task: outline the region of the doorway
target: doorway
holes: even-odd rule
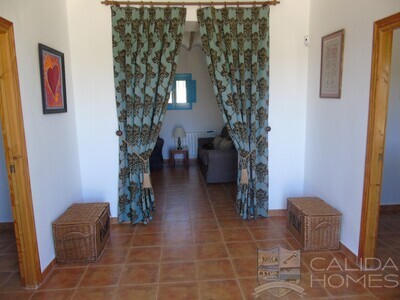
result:
[[[9,278],[7,281],[11,281],[11,277],[19,277],[18,257],[14,230],[11,204],[7,169],[5,159],[3,140],[4,139],[0,138],[0,272],[3,278]],[[0,121],[0,132],[2,132],[2,127]],[[0,285],[6,282],[0,281]]]
[[[37,288],[42,279],[38,250],[32,203],[29,173],[25,137],[20,95],[13,26],[12,23],[0,17],[0,116],[3,136],[5,155],[13,218],[21,280],[21,285],[28,288]]]
[[[390,88],[390,82],[392,51],[393,31],[400,28],[400,13],[398,13],[375,22],[374,27],[370,95],[369,116],[367,138],[366,161],[365,168],[364,185],[359,251],[358,255],[360,259],[375,257],[376,253],[382,186],[383,160],[385,146],[386,130],[386,123],[388,112],[388,103]]]
[[[386,132],[384,156],[381,193],[380,202],[380,209],[378,231],[378,239],[376,253],[376,257],[383,262],[390,257],[397,263],[400,256],[400,241],[397,234],[400,230],[400,187],[399,183],[400,173],[400,137],[399,133],[400,129],[400,85],[398,84],[400,81],[400,29],[393,30],[393,39],[391,71],[390,76],[390,87],[387,118],[386,125]]]

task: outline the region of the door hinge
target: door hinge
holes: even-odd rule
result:
[[[383,161],[383,154],[381,153],[379,154],[378,155],[378,159],[379,161]]]
[[[10,165],[10,171],[11,173],[15,173],[15,165]]]

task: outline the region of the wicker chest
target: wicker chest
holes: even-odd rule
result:
[[[307,197],[303,198],[288,198],[287,205],[288,218],[287,219],[287,226],[289,231],[300,244],[305,251],[326,250],[330,249],[331,250],[339,248],[340,237],[341,219],[342,214],[337,210],[333,208],[319,198],[315,197]]]
[[[53,222],[53,233],[57,263],[67,263],[90,262],[97,261],[103,252],[105,245],[110,235],[110,210],[109,203],[75,203],[70,206],[57,220]]]

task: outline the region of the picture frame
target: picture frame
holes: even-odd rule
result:
[[[63,53],[42,44],[39,44],[39,56],[40,72],[42,96],[43,114],[62,113],[67,111],[66,85],[65,82],[65,72],[64,55]]]
[[[343,66],[344,35],[344,29],[338,31],[323,37],[322,36],[321,53],[320,86],[320,98],[335,98],[340,99],[341,97],[342,72]]]

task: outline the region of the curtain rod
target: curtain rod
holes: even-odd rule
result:
[[[147,5],[154,6],[152,5],[163,6],[200,6],[198,7],[207,6],[242,6],[247,5],[245,6],[254,5],[252,6],[258,5],[265,6],[272,5],[276,5],[281,2],[276,0],[270,1],[235,1],[237,2],[231,1],[217,1],[205,2],[199,1],[201,2],[184,1],[178,2],[174,1],[170,2],[150,1],[110,1],[106,0],[101,2],[102,4],[107,5],[117,5],[115,6],[126,5],[128,6],[133,5],[138,5],[142,6]]]

